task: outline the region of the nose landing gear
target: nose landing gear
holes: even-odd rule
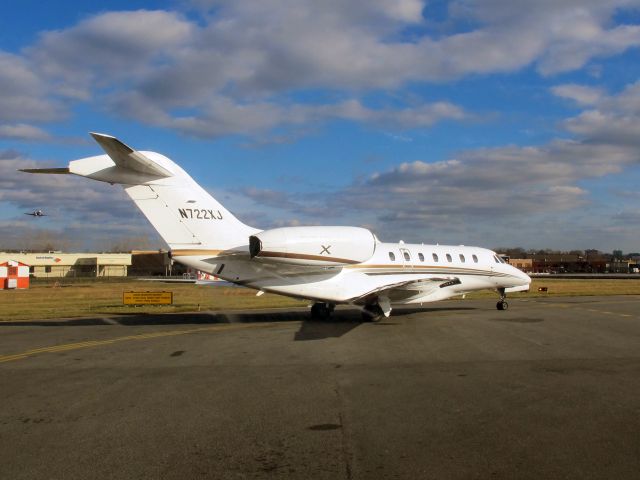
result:
[[[507,310],[508,308],[508,302],[506,302],[506,293],[504,288],[499,288],[498,291],[500,295],[500,300],[497,302],[496,307],[499,310]]]

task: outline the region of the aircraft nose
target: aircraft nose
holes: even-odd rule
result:
[[[512,266],[513,272],[514,270],[515,275],[518,279],[522,280],[524,286],[525,285],[530,285],[532,280],[531,279],[526,273],[517,268]]]

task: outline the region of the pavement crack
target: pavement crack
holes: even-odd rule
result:
[[[338,407],[338,415],[339,423],[342,428],[340,429],[341,443],[341,451],[345,468],[345,476],[347,480],[351,480],[353,477],[353,453],[350,440],[350,429],[346,420],[345,406],[337,378],[335,378],[335,384],[334,391],[336,395]]]

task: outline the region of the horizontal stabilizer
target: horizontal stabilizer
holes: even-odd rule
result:
[[[162,177],[169,177],[173,175],[170,171],[161,166],[144,155],[140,152],[134,150],[116,138],[112,136],[92,132],[91,135],[118,167],[128,170],[132,170],[140,173]]]
[[[46,174],[69,174],[70,172],[68,167],[64,167],[60,168],[47,168],[25,169],[20,169],[18,170],[27,173]]]

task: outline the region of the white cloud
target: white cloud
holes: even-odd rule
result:
[[[262,137],[272,135],[284,140],[335,119],[372,125],[394,135],[403,130],[426,128],[445,120],[460,121],[475,117],[461,106],[443,100],[420,100],[395,94],[406,85],[448,81],[473,75],[517,71],[528,66],[547,76],[579,69],[594,59],[614,55],[640,45],[640,26],[620,24],[616,17],[623,9],[640,7],[640,0],[459,0],[450,2],[444,19],[436,21],[432,15],[433,4],[416,0],[359,0],[355,1],[269,0],[250,2],[194,0],[200,16],[164,11],[108,12],[91,17],[68,28],[46,32],[18,55],[0,52],[0,137],[27,140],[50,139],[40,124],[64,118],[76,102],[85,102],[139,122],[206,138],[235,134]],[[474,226],[480,228],[496,216],[513,219],[522,214],[569,212],[592,201],[581,181],[617,173],[638,162],[640,140],[640,82],[615,95],[597,87],[572,84],[557,85],[552,92],[586,110],[561,124],[575,140],[556,140],[542,146],[469,150],[442,162],[406,162],[333,194],[330,215],[346,215],[346,204],[373,225],[409,231],[418,222],[438,221],[452,231]],[[68,177],[19,177],[10,169],[29,167],[31,160],[8,158],[1,160],[0,199],[22,209],[52,204],[67,211],[74,224],[117,224],[134,211],[118,190]],[[298,222],[304,223],[327,206],[320,194],[308,201],[276,191],[246,190],[245,195],[276,210],[293,212]],[[382,92],[394,101],[374,104],[365,100]],[[320,92],[312,101],[301,101],[309,91]],[[105,202],[115,207],[105,214],[101,207]],[[77,203],[79,193],[85,202]]]
[[[33,121],[48,121],[59,118],[63,115],[63,110],[60,104],[47,95],[48,91],[46,82],[31,68],[27,61],[20,57],[0,51],[0,122]]]
[[[308,124],[317,125],[333,119],[345,119],[387,128],[406,129],[428,127],[442,120],[462,120],[473,117],[458,106],[445,101],[400,108],[369,108],[357,100],[349,100],[333,104],[312,105],[306,104],[280,104],[274,101],[238,102],[228,97],[216,97],[201,106],[197,115],[179,116],[168,115],[161,109],[156,108],[138,93],[123,94],[114,101],[112,108],[117,111],[154,125],[171,128],[190,135],[211,138],[234,134],[255,135],[268,132],[280,126],[303,128]]]
[[[47,141],[51,139],[51,136],[45,131],[40,128],[31,125],[23,124],[16,124],[12,125],[0,125],[0,139],[13,139],[31,141]]]
[[[27,49],[28,58],[37,65],[37,70],[42,72],[53,81],[52,85],[57,93],[79,99],[90,99],[94,84],[103,87],[116,79],[127,82],[134,80],[138,75],[171,58],[173,50],[178,48],[188,40],[195,28],[193,24],[183,19],[177,13],[139,10],[126,12],[109,12],[92,17],[68,29],[42,33],[37,43],[32,47]]]
[[[604,94],[603,89],[574,84],[564,84],[552,88],[552,93],[556,96],[572,100],[578,104],[583,106],[596,104],[603,98]]]
[[[350,209],[378,211],[389,222],[411,222],[447,218],[454,223],[473,218],[480,219],[496,216],[534,214],[542,210],[558,212],[568,210],[584,204],[587,199],[587,192],[575,184],[580,180],[618,172],[625,166],[637,161],[638,156],[627,150],[609,146],[594,147],[568,141],[556,141],[545,147],[508,147],[467,151],[455,159],[435,163],[415,162],[402,164],[391,170],[373,175],[363,183],[354,185],[334,196],[334,208],[341,204]]]
[[[87,19],[69,28],[46,32],[20,56],[0,54],[0,102],[0,121],[44,121],[59,117],[66,109],[58,99],[105,103],[114,113],[199,136],[216,136],[229,134],[262,135],[273,127],[311,125],[335,117],[401,128],[428,127],[441,119],[458,119],[467,117],[460,107],[442,102],[374,110],[360,105],[361,94],[375,89],[396,90],[411,82],[438,82],[469,75],[516,71],[533,64],[545,75],[578,69],[594,58],[613,55],[640,44],[640,25],[613,25],[613,16],[622,9],[640,6],[640,0],[532,2],[522,0],[452,1],[442,24],[451,28],[443,34],[430,18],[431,5],[417,0],[333,1],[289,0],[266,0],[262,2],[194,1],[203,13],[196,21],[175,12],[157,11],[106,12]],[[295,103],[290,96],[307,88],[339,93],[342,101],[333,99],[313,105]],[[581,102],[595,102],[597,91],[571,91],[571,85],[558,87],[557,94]]]
[[[572,99],[579,103],[591,107],[575,117],[568,119],[564,122],[565,128],[571,132],[580,136],[590,143],[626,145],[640,149],[640,81],[625,87],[623,91],[616,95],[610,95],[601,90],[577,85],[565,85],[557,87],[552,90],[556,95]]]
[[[582,67],[592,58],[604,57],[620,53],[631,47],[638,47],[640,43],[640,26],[619,26],[606,31],[601,29],[600,25],[575,23],[569,17],[569,32],[561,36],[562,41],[556,45],[550,46],[548,53],[542,58],[539,64],[539,70],[546,75],[574,70]]]
[[[276,191],[245,193],[257,202],[279,208],[283,216],[292,215],[303,223],[310,219],[306,209],[315,214],[316,223],[358,224],[366,221],[384,239],[402,238],[418,240],[433,227],[441,235],[440,240],[492,242],[496,245],[515,242],[526,245],[529,238],[535,238],[538,246],[543,242],[556,245],[569,245],[573,242],[589,239],[594,243],[574,245],[584,249],[607,244],[606,235],[616,231],[624,245],[630,245],[637,228],[632,225],[619,226],[617,217],[599,218],[594,228],[593,212],[605,207],[584,185],[586,181],[620,173],[640,164],[640,101],[640,84],[631,84],[616,95],[607,94],[604,90],[576,85],[562,85],[552,90],[556,95],[574,100],[588,109],[563,124],[578,137],[572,140],[553,140],[542,146],[510,146],[467,150],[450,159],[438,162],[406,162],[388,170],[379,172],[339,190],[306,195],[308,200]]]

